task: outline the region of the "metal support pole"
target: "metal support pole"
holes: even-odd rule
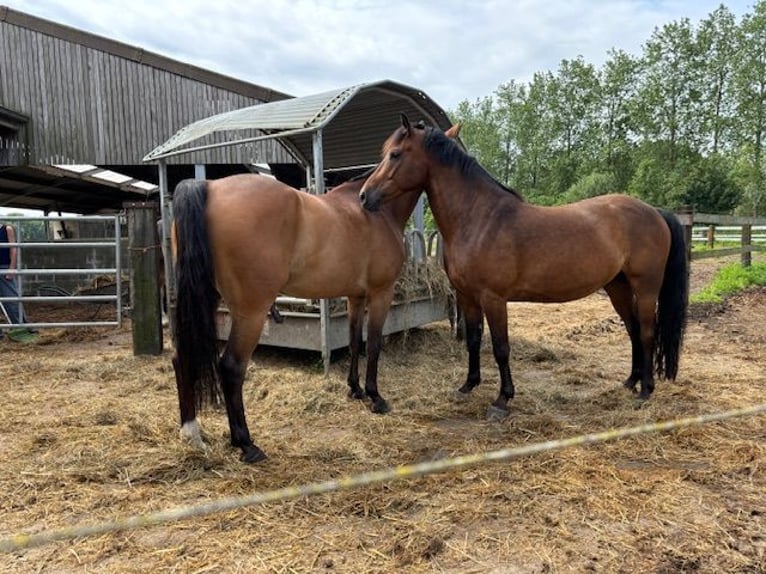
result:
[[[320,299],[320,330],[322,357],[325,375],[329,373],[331,354],[331,350],[329,341],[330,321],[330,301],[327,299]],[[324,194],[324,174],[322,140],[322,131],[318,130],[312,135],[313,151],[313,164],[314,184],[310,191],[318,196]]]
[[[19,270],[23,268],[23,251],[21,243],[23,243],[22,222],[23,221],[19,220],[15,230],[16,232],[16,241],[20,244],[16,249],[17,256],[16,263],[16,270]],[[23,303],[19,300],[18,305],[18,319],[21,324],[26,323],[27,319]],[[17,274],[15,278],[19,296],[23,296],[24,288],[23,274]]]
[[[425,211],[424,194],[421,194],[413,213],[414,225],[415,229],[419,231],[423,238],[425,234],[424,227],[424,215]],[[425,257],[424,249],[421,243],[415,242],[413,249],[413,257],[416,262],[422,261]]]
[[[160,227],[161,235],[160,240],[163,259],[163,264],[165,272],[165,291],[167,303],[167,310],[170,332],[173,333],[175,324],[176,292],[175,294],[174,268],[172,258],[170,238],[170,223],[172,220],[172,207],[169,196],[167,166],[165,159],[161,159],[158,166],[160,201],[160,219],[161,223]]]
[[[122,305],[122,243],[121,231],[122,229],[121,222],[121,216],[117,216],[114,221],[115,245],[115,285],[117,297],[116,304],[117,322],[120,327],[122,324],[122,316],[123,312]]]

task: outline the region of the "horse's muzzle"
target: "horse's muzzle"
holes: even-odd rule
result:
[[[380,208],[380,195],[373,190],[367,190],[363,189],[359,194],[359,198],[362,206],[365,210],[374,212]]]

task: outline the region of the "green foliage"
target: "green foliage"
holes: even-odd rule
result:
[[[684,204],[693,206],[695,211],[703,213],[730,213],[737,206],[742,194],[739,186],[727,164],[722,159],[714,157],[706,159],[702,159],[690,166],[690,173],[683,199]]]
[[[47,237],[46,224],[44,221],[33,219],[15,220],[8,223],[14,227],[21,240],[26,241],[36,241],[45,240]],[[21,215],[17,213],[9,213],[9,215]]]
[[[492,95],[461,104],[452,116],[465,124],[461,136],[470,151],[499,181],[519,189],[531,202],[555,204],[601,193],[608,184],[615,191],[626,191],[659,207],[671,208],[691,203],[698,211],[758,215],[766,210],[766,0],[757,0],[751,10],[739,20],[723,4],[697,24],[685,18],[657,27],[636,56],[613,48],[600,70],[580,57],[562,60],[556,71],[540,71],[526,84],[511,80],[500,85]]]
[[[565,202],[571,202],[606,194],[617,192],[615,175],[594,171],[582,178],[576,183],[570,187],[565,196]]]
[[[766,189],[760,184],[764,179],[758,167],[752,163],[745,153],[740,153],[737,157],[731,173],[732,178],[738,186],[741,192],[741,199],[735,212],[739,215],[744,215],[755,216],[766,211]]]
[[[486,97],[471,103],[464,101],[459,104],[458,110],[451,115],[456,123],[461,123],[460,139],[465,144],[468,151],[491,173],[497,177],[504,164],[504,156],[501,142],[500,123],[501,119],[494,108],[494,101],[492,97]]]
[[[675,174],[668,171],[661,161],[655,158],[647,157],[640,162],[628,186],[629,194],[643,199],[654,206],[666,206],[670,197],[674,195]]]
[[[752,286],[761,286],[766,285],[766,263],[754,263],[748,268],[736,263],[722,268],[717,273],[712,282],[701,291],[690,298],[690,302],[711,303],[720,303],[726,297]]]

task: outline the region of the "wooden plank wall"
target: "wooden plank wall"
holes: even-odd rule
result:
[[[145,154],[168,139],[181,127],[210,115],[261,103],[260,100],[113,54],[0,20],[0,105],[31,118],[29,128],[31,152],[30,163],[39,165],[56,164],[139,165]],[[294,161],[277,142],[269,141],[246,146],[222,148],[171,159],[169,163],[233,163]],[[215,138],[206,138],[202,143],[232,139],[232,134],[221,134]]]

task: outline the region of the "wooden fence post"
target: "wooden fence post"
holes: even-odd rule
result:
[[[715,226],[711,224],[711,225],[708,226],[707,237],[707,244],[708,248],[713,249],[715,245]]]
[[[742,249],[741,256],[741,265],[748,268],[751,264],[751,253],[749,250],[751,245],[752,227],[750,224],[743,224],[741,231],[741,245]],[[746,252],[745,249],[748,249]]]
[[[127,209],[129,242],[131,295],[131,312],[134,355],[160,355],[163,349],[159,276],[160,254],[160,245],[156,223],[159,217],[159,208],[157,202],[129,202],[122,206]]]
[[[692,229],[694,221],[694,211],[693,206],[687,205],[680,206],[676,213],[680,222],[684,228],[684,235],[686,244],[687,258],[687,262],[691,263],[692,239]]]

